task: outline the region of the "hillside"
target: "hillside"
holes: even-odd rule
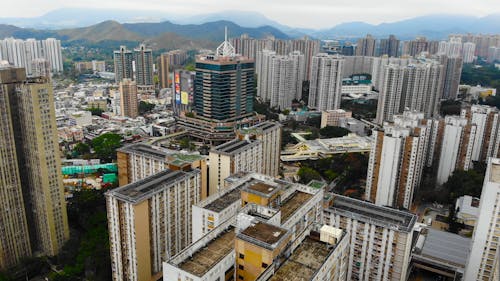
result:
[[[80,40],[84,40],[92,42],[97,42],[106,40],[123,41],[140,41],[144,38],[137,33],[129,31],[121,24],[115,21],[106,21],[101,23],[87,27],[82,28],[70,29],[66,29],[57,31],[57,33],[60,37],[67,38],[66,40],[71,41]]]

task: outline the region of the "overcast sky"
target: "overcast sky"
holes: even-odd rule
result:
[[[244,1],[238,0],[2,0],[0,7],[0,17],[29,17],[38,16],[55,9],[66,7],[104,8],[114,8],[152,10],[163,11],[170,13],[194,15],[229,10],[239,10],[260,12],[269,18],[284,24],[296,27],[309,27],[316,28],[333,26],[339,23],[351,21],[362,21],[375,24],[383,22],[390,22],[422,15],[441,13],[483,16],[495,13],[500,13],[500,0],[494,0],[248,0]]]

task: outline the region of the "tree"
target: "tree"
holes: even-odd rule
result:
[[[451,115],[460,115],[461,107],[461,103],[458,101],[448,100],[446,100],[442,102],[440,108],[440,112],[442,116]]]
[[[471,170],[465,171],[461,170],[457,170],[453,172],[453,173],[443,185],[444,192],[448,192],[448,203],[453,204],[456,199],[464,195],[469,195],[475,197],[480,197],[482,189],[484,177],[484,171]]]
[[[92,140],[92,147],[97,157],[105,162],[110,162],[114,159],[116,159],[116,151],[121,145],[121,136],[117,134],[111,133],[106,133],[97,137]]]
[[[342,137],[350,133],[351,132],[347,129],[341,127],[335,126],[327,126],[321,129],[320,128],[320,132],[321,136],[329,138],[333,138]]]
[[[315,170],[309,167],[304,166],[302,167],[301,167],[297,173],[297,174],[300,178],[300,182],[304,184],[306,184],[310,182],[312,180],[322,180],[321,175]]]
[[[87,111],[90,111],[92,115],[97,116],[101,116],[104,111],[104,110],[100,108],[90,107],[92,108],[88,108]]]
[[[74,150],[77,154],[81,156],[86,154],[90,153],[90,146],[88,144],[84,143],[79,143],[75,145]]]
[[[139,104],[139,114],[143,114],[150,111],[154,109],[156,105],[154,104],[143,101],[140,101]]]
[[[308,118],[305,123],[310,126],[318,128],[320,128],[321,122],[321,116],[312,116]]]

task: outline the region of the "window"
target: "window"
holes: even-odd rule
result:
[[[240,259],[244,259],[244,254],[240,253],[239,252],[239,257]]]
[[[240,270],[244,270],[244,266],[242,265],[238,265],[238,267]]]
[[[262,263],[262,268],[267,268],[268,266],[268,264],[264,263]]]

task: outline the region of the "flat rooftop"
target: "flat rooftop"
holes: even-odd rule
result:
[[[304,240],[288,259],[285,262],[274,274],[269,280],[271,281],[286,280],[311,280],[312,278],[325,262],[333,248],[329,251],[327,244],[307,236]]]
[[[190,173],[181,171],[175,171],[167,169],[158,173],[143,179],[127,185],[111,190],[106,193],[108,196],[112,196],[123,201],[134,204],[142,201],[152,196],[156,193],[173,184],[178,180],[190,175]]]
[[[440,261],[453,264],[460,267],[465,268],[470,250],[471,239],[455,234],[429,228],[421,253],[421,255],[429,258],[436,259]]]
[[[270,224],[261,222],[258,222],[248,227],[240,233],[246,236],[255,239],[263,243],[268,245],[272,245],[276,243],[283,237],[284,237],[287,232],[287,230]],[[244,237],[239,237],[244,239]]]
[[[234,227],[230,227],[229,229],[221,233],[220,235],[205,246],[193,254],[191,258],[187,259],[178,266],[179,268],[196,276],[201,277],[214,267],[217,263],[234,250],[234,246],[235,234]]]
[[[265,121],[250,127],[241,129],[241,131],[245,133],[246,132],[261,131],[265,131],[271,128],[278,126],[281,126],[277,123],[276,123],[269,121]]]
[[[399,231],[411,232],[418,216],[411,213],[394,209],[388,207],[378,206],[372,203],[336,194],[334,194],[332,200],[333,204],[328,210],[342,213],[342,215],[355,219],[385,227],[396,227]]]
[[[310,200],[313,196],[312,194],[307,193],[299,191],[296,191],[285,201],[282,204],[280,208],[282,222],[286,222],[290,216],[294,214],[296,210],[297,210],[305,203]]]
[[[119,149],[117,150],[119,151],[131,153],[136,153],[143,154],[157,158],[164,159],[165,159],[168,154],[165,152],[161,150],[155,148],[149,145],[140,143],[135,144],[129,145]]]
[[[205,206],[202,208],[215,212],[219,212],[225,209],[235,202],[241,199],[241,193],[240,188],[234,188],[234,189],[226,193]]]
[[[230,141],[220,145],[212,149],[213,152],[227,154],[232,154],[252,146],[256,143],[256,141],[242,140],[236,139],[231,141]]]
[[[245,190],[252,192],[253,190],[253,192],[262,194],[266,196],[276,193],[280,188],[272,185],[270,185],[260,181],[255,181],[254,183],[246,187]]]

